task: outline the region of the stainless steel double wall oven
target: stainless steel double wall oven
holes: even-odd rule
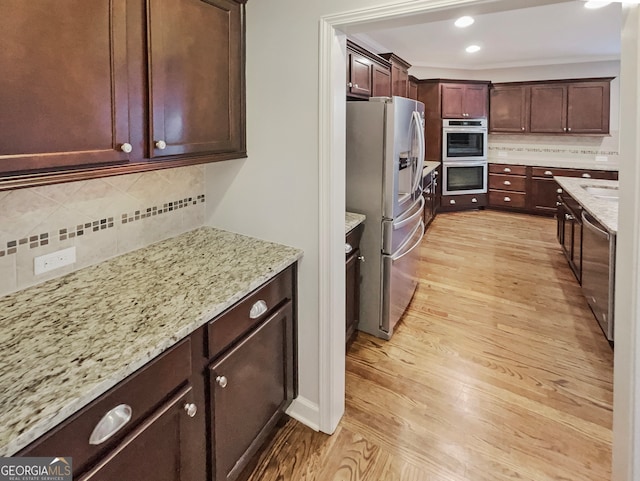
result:
[[[444,119],[443,123],[442,148],[443,170],[443,196],[451,196],[467,194],[483,194],[487,192],[488,173],[487,148],[488,133],[486,119]]]

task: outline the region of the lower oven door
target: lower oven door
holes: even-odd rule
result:
[[[443,195],[478,194],[487,193],[488,171],[488,162],[485,160],[481,161],[471,161],[443,162]]]

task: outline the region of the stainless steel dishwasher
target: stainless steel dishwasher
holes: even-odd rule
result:
[[[582,251],[582,289],[584,295],[607,339],[613,343],[614,321],[614,292],[616,235],[610,233],[597,221],[583,210],[582,214],[583,228]]]

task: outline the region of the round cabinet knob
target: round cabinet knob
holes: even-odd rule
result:
[[[165,141],[163,140],[159,140],[157,141],[156,141],[155,145],[157,149],[162,150],[166,149],[167,145]]]
[[[561,194],[563,191],[560,187],[556,192],[559,194]]]
[[[508,181],[504,181],[504,185],[506,186],[510,186],[511,184],[511,182],[507,180]]]
[[[569,128],[566,130],[570,131],[573,129]]]
[[[352,252],[353,251],[353,247],[348,243],[345,243],[345,254],[348,254]]]
[[[553,172],[549,170],[548,170],[544,172],[544,175],[548,176],[552,176],[553,174]]]
[[[504,202],[511,202],[511,198],[509,197],[504,197]]]
[[[569,221],[574,220],[574,217],[573,216],[569,214],[565,214],[565,220]]]
[[[450,199],[450,205],[455,205],[456,203],[456,201],[452,199],[451,201]]]
[[[197,414],[197,406],[193,403],[185,403],[184,405],[184,409],[188,416],[192,418]]]
[[[556,204],[556,206],[560,206],[563,204],[561,202],[557,201]]]
[[[365,261],[365,257],[361,255],[362,256],[358,256],[358,260],[360,260],[363,264]]]
[[[505,168],[502,170],[506,173],[510,173],[511,171],[511,169],[509,168]]]
[[[591,175],[587,173],[583,173],[582,176],[584,178],[591,178]]]
[[[359,88],[357,83],[356,85],[355,83],[354,87],[357,88]]]
[[[433,174],[436,178],[439,174],[437,170],[435,171],[433,171]]]
[[[522,127],[521,130],[524,131],[525,131],[525,127]]]
[[[351,88],[352,86],[353,88],[353,84],[350,82],[346,85]]]
[[[565,131],[566,133],[567,129],[566,127],[562,129],[564,130],[562,131]]]
[[[217,376],[215,382],[222,388],[226,388],[228,381],[226,377],[227,376]]]
[[[471,202],[473,203],[477,203],[478,202],[477,198],[472,198]]]
[[[132,145],[128,143],[123,143],[120,148],[123,152],[127,153],[131,153],[133,149],[132,150]]]

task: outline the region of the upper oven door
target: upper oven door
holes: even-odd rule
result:
[[[487,158],[487,132],[485,128],[446,127],[443,127],[443,161],[470,160],[478,160]]]
[[[443,162],[443,195],[472,194],[479,194],[487,192],[488,170],[488,165],[487,161],[462,161],[458,162]]]

